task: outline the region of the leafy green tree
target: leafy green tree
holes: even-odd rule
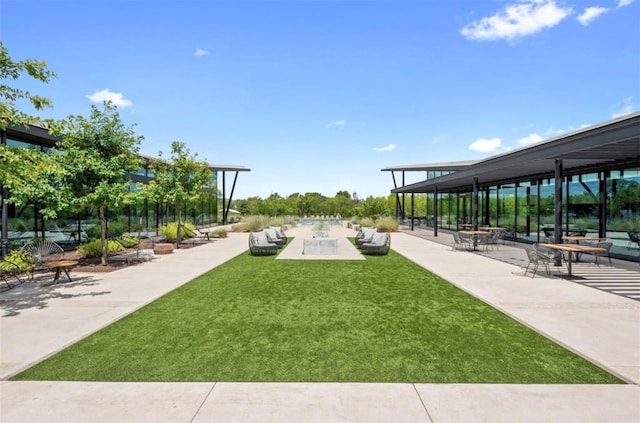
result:
[[[88,118],[78,115],[70,115],[67,119],[60,122],[52,131],[62,135],[62,140],[58,143],[59,149],[54,150],[52,157],[62,168],[59,187],[62,195],[76,211],[97,209],[101,226],[102,264],[108,265],[107,232],[107,208],[114,209],[133,201],[134,192],[130,188],[131,183],[127,172],[136,170],[143,166],[142,160],[138,154],[138,149],[143,137],[135,135],[133,129],[125,126],[121,121],[116,107],[111,102],[105,102],[102,110],[95,106],[91,106],[91,113]]]
[[[34,148],[7,147],[3,150],[2,157],[3,166],[0,166],[0,180],[7,191],[7,203],[12,203],[20,207],[31,203],[34,207],[35,218],[54,219],[60,211],[68,207],[68,202],[60,189],[59,179],[61,172],[60,166],[51,156]],[[44,232],[44,222],[41,228]]]
[[[335,196],[334,199],[336,210],[335,214],[339,214],[343,217],[353,216],[354,212],[354,208],[353,203],[351,196],[349,192],[345,190],[341,191],[338,191]]]
[[[365,217],[376,218],[385,214],[389,215],[393,214],[387,210],[386,203],[385,199],[381,197],[377,197],[369,196],[364,200],[359,202],[359,203],[355,210],[356,215],[360,217]]]
[[[28,91],[9,86],[3,82],[9,80],[17,81],[25,72],[29,76],[44,83],[48,83],[51,79],[56,77],[55,73],[48,69],[45,61],[33,59],[27,59],[20,61],[13,61],[9,54],[8,48],[0,41],[0,80],[3,81],[0,85],[0,129],[5,130],[9,125],[16,126],[25,126],[29,124],[35,124],[39,123],[39,119],[31,116],[17,108],[16,103],[21,100],[27,100],[37,110],[41,110],[52,105],[51,101],[48,98],[32,94]]]
[[[182,212],[184,208],[197,202],[203,192],[209,188],[213,175],[206,162],[198,159],[197,153],[192,154],[184,142],[174,141],[171,145],[171,153],[168,161],[162,157],[161,151],[157,160],[152,163],[154,170],[154,178],[148,188],[157,200],[169,202],[175,206],[178,224],[177,237],[177,245],[179,246],[182,238],[183,220]]]

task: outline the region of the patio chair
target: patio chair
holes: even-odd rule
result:
[[[282,248],[287,240],[279,237],[276,228],[272,227],[268,227],[263,229],[263,231],[266,235],[268,242],[275,244],[280,248]]]
[[[355,237],[355,241],[357,246],[360,247],[363,243],[368,242],[370,242],[374,234],[377,233],[377,228],[373,227],[361,227]]]
[[[567,232],[567,236],[579,236],[583,237],[586,236],[587,232],[587,230],[585,229],[580,229],[576,230],[571,230]]]
[[[21,270],[19,266],[15,263],[5,258],[4,260],[0,261],[0,277],[1,281],[5,284],[3,291],[8,290],[14,287],[16,283],[11,283],[9,279],[15,279],[19,285],[24,281],[19,277]]]
[[[471,245],[469,244],[468,239],[463,240],[458,232],[452,232],[452,234],[454,242],[452,246],[452,251],[456,251],[461,248],[466,247],[464,248],[470,249]]]
[[[274,255],[277,254],[279,247],[277,244],[269,242],[266,232],[262,231],[257,232],[251,232],[249,236],[249,248],[251,255],[258,256]]]
[[[626,247],[627,249],[634,248],[640,248],[640,232],[635,232],[629,231],[628,234],[629,240]]]
[[[25,255],[25,259],[31,262],[33,266],[31,272],[30,279],[33,279],[34,273],[37,270],[50,269],[43,266],[46,261],[61,261],[64,257],[64,249],[58,244],[46,238],[35,242],[30,241],[24,244],[21,250]]]
[[[283,244],[286,244],[288,239],[288,238],[280,226],[270,226],[269,228],[275,230],[277,237],[283,241]]]
[[[485,253],[491,245],[492,247],[495,243],[493,239],[493,234],[480,234],[475,236],[476,241],[476,245],[481,247],[484,249]]]
[[[193,243],[199,242],[205,242],[210,241],[209,234],[209,230],[204,230],[202,231],[197,228],[193,229],[185,225],[181,225],[182,233],[189,239],[183,239],[182,242],[189,241]]]
[[[391,238],[389,232],[376,232],[374,234],[369,242],[365,242],[360,245],[361,253],[369,255],[387,255],[390,248],[390,244]]]
[[[608,259],[610,267],[612,263],[609,253],[612,246],[613,246],[613,242],[609,241],[601,241],[596,244],[595,247],[602,248],[603,248],[607,251],[603,252],[591,252],[590,254],[594,256],[595,258],[595,262],[599,267],[600,265],[600,258],[605,257]]]
[[[525,269],[524,275],[526,276],[526,274],[532,266],[532,278],[534,278],[538,268],[542,266],[546,269],[547,275],[551,275],[550,266],[555,264],[555,260],[552,256],[539,251],[534,246],[525,248],[527,255],[528,259],[528,263]],[[558,272],[560,277],[562,277],[562,274],[558,266]]]
[[[469,234],[458,232],[458,236],[460,237],[461,243],[462,245],[466,245],[468,250],[474,250],[474,246],[476,245],[476,242],[473,236]]]

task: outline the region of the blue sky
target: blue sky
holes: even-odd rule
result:
[[[343,189],[362,197],[388,195],[393,186],[390,173],[379,170],[388,166],[480,159],[640,110],[640,1],[626,0],[360,1],[281,1],[3,0],[0,4],[0,36],[13,59],[42,58],[59,76],[46,85],[24,79],[14,84],[51,99],[55,106],[37,114],[46,118],[61,118],[71,114],[89,114],[91,104],[109,99],[118,105],[122,120],[145,138],[139,150],[146,155],[168,154],[171,142],[179,139],[209,163],[241,165],[252,169],[239,175],[234,198],[317,192],[330,196]],[[423,178],[424,174],[406,176],[409,183]]]

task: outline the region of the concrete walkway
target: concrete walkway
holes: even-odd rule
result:
[[[3,315],[0,319],[0,418],[1,422],[104,422],[338,422],[639,422],[640,415],[640,302],[555,278],[523,277],[520,267],[475,254],[450,251],[449,247],[403,233],[392,233],[392,248],[412,260],[529,326],[630,382],[626,385],[503,385],[491,384],[221,383],[136,383],[38,382],[10,382],[5,379],[150,302],[247,249],[247,234],[230,233],[228,238],[158,257],[151,262],[106,274],[73,274],[74,282],[47,287],[24,284],[0,295]],[[332,235],[354,236],[354,232],[345,228],[333,228]],[[305,227],[286,231],[289,236],[304,236]]]

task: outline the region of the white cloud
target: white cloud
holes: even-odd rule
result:
[[[505,39],[511,42],[518,38],[534,34],[545,28],[549,28],[558,24],[573,12],[570,7],[559,7],[554,0],[523,0],[513,4],[509,5],[503,10],[491,16],[482,18],[479,22],[470,23],[461,30],[461,34],[465,37],[472,40],[494,40]]]
[[[196,56],[204,56],[209,54],[209,52],[205,50],[198,48],[197,48],[193,54]]]
[[[534,133],[531,134],[525,137],[518,139],[516,142],[518,146],[525,146],[533,144],[540,142],[544,140],[544,138],[538,134]]]
[[[112,102],[116,107],[130,107],[134,104],[129,100],[124,98],[123,94],[121,93],[112,92],[108,89],[104,89],[104,90],[96,92],[94,94],[86,96],[89,99],[94,103],[102,103],[108,101]]]
[[[587,7],[582,14],[577,17],[577,19],[582,25],[587,26],[595,19],[610,10],[608,8],[598,7]]]
[[[582,124],[578,126],[575,126],[572,125],[567,128],[559,128],[561,129],[549,128],[544,134],[545,138],[552,138],[571,132],[586,128],[587,127],[592,126],[592,124]]]
[[[346,125],[346,121],[344,120],[339,120],[325,125],[326,128],[340,127],[344,127]]]
[[[618,8],[624,7],[629,5],[633,3],[636,0],[619,0],[617,7]]]
[[[397,149],[395,144],[388,144],[387,146],[381,147],[375,147],[374,150],[379,152],[390,151]]]
[[[482,152],[493,152],[501,149],[502,145],[502,138],[493,138],[489,139],[481,138],[478,139],[470,145],[469,145],[468,149],[473,151]]]
[[[634,112],[633,97],[628,97],[624,99],[623,100],[619,109],[615,112],[613,113],[612,118],[616,118],[624,116]]]

